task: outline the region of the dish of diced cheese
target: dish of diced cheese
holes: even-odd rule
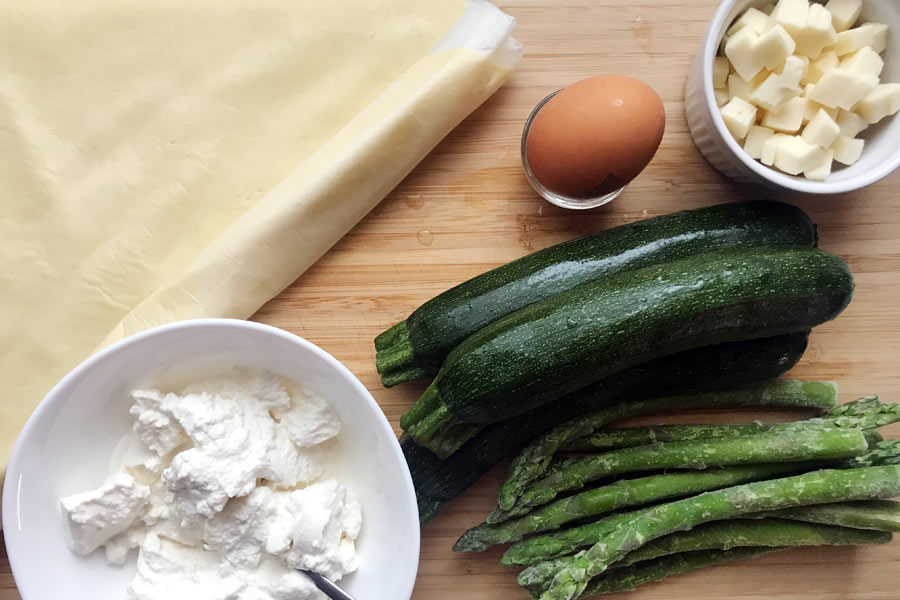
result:
[[[726,32],[722,54],[715,59],[713,74],[715,97],[727,129],[751,157],[788,174],[821,181],[831,174],[833,161],[849,166],[860,160],[865,143],[859,136],[865,129],[900,110],[900,83],[883,83],[880,79],[884,64],[881,54],[887,47],[888,26],[880,23],[857,24],[863,8],[862,0],[829,0],[824,4],[802,0],[780,0],[761,9],[750,8],[738,17]]]

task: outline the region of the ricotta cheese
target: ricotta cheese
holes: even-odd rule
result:
[[[73,495],[61,500],[61,506],[70,545],[75,553],[86,554],[92,552],[112,538],[120,534],[130,527],[143,513],[149,502],[150,492],[148,487],[138,483],[132,476],[123,471],[116,474],[106,483],[96,490]]]
[[[288,406],[273,409],[273,413],[295,444],[300,447],[310,447],[326,441],[338,435],[340,431],[340,421],[334,414],[327,401],[309,390],[301,389],[300,394],[295,397]]]
[[[236,369],[220,377],[194,382],[178,394],[149,389],[131,392],[134,428],[117,446],[111,465],[116,474],[98,490],[70,496],[61,500],[70,549],[83,555],[103,546],[109,563],[122,564],[133,548],[139,548],[137,573],[128,590],[128,597],[137,600],[219,600],[320,600],[322,595],[297,569],[312,569],[335,581],[358,568],[355,545],[362,523],[361,507],[342,484],[332,479],[320,480],[322,443],[339,434],[341,424],[326,400],[307,390],[292,396],[276,376]]]

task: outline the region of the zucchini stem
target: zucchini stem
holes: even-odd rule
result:
[[[376,368],[378,373],[382,375],[382,382],[385,387],[392,387],[407,382],[426,377],[432,372],[415,365],[413,348],[409,338],[409,331],[406,321],[401,321],[375,338],[376,354]]]
[[[430,450],[442,459],[447,458],[482,429],[483,425],[466,423],[456,418],[441,401],[437,387],[432,383],[425,391],[415,405],[401,417],[400,424],[404,431],[420,445]]]
[[[403,320],[381,333],[375,338],[374,343],[377,351],[385,349],[393,345],[397,340],[408,337],[408,329],[406,321]]]
[[[400,425],[407,433],[410,429],[424,420],[432,413],[438,410],[441,406],[439,392],[433,382],[423,393],[417,402],[401,417]]]

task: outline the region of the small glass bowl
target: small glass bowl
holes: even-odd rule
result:
[[[531,185],[537,193],[549,202],[557,206],[568,209],[581,210],[591,209],[604,205],[618,197],[625,189],[627,185],[606,194],[595,197],[574,197],[562,195],[547,189],[535,176],[530,167],[527,156],[527,139],[533,120],[545,104],[561,90],[557,90],[550,94],[537,104],[529,116],[524,126],[521,143],[521,157],[526,176]]]

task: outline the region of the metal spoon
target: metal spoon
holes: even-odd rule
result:
[[[340,589],[337,585],[321,575],[311,571],[301,569],[300,571],[310,579],[316,586],[316,587],[332,600],[355,600],[352,596]]]

